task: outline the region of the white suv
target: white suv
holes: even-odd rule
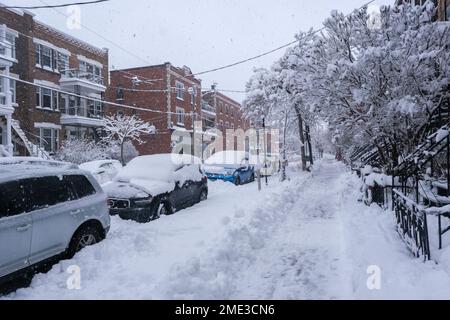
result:
[[[88,245],[93,244],[105,238],[110,226],[110,219],[107,204],[107,198],[101,188],[92,175],[73,166],[62,164],[24,163],[0,164],[0,283],[36,266],[55,258],[70,258],[78,251]]]

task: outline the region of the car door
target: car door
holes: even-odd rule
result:
[[[33,207],[33,231],[31,244],[30,263],[33,264],[51,257],[63,252],[66,248],[68,240],[72,236],[78,225],[78,221],[72,216],[78,213],[81,209],[77,207],[75,202],[76,196],[70,183],[68,183],[66,176],[61,177],[51,176],[33,179],[31,195]]]
[[[0,193],[2,198],[0,202],[0,277],[4,276],[29,266],[29,257],[32,234],[32,219],[26,190],[27,186],[27,180],[20,180],[0,184]]]
[[[190,165],[184,165],[178,169],[174,175],[176,178],[176,186],[174,191],[172,192],[174,201],[173,204],[177,209],[184,208],[187,204],[191,202],[193,195],[192,189],[193,185],[193,181],[189,177],[189,170],[191,169]]]

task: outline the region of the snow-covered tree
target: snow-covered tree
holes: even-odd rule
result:
[[[120,158],[123,165],[125,165],[124,150],[125,143],[128,141],[135,142],[139,144],[145,143],[145,140],[142,139],[142,135],[155,134],[155,127],[152,125],[140,119],[134,115],[130,116],[126,115],[116,115],[114,116],[108,116],[104,118],[105,124],[104,128],[105,134],[104,141],[117,141],[120,147]]]
[[[247,87],[250,101],[264,109],[267,104],[271,107],[271,116],[279,114],[272,101],[288,101],[297,116],[299,125],[303,121],[312,126],[319,118],[327,123],[337,149],[342,150],[347,157],[355,147],[372,145],[378,150],[381,161],[388,167],[395,165],[399,155],[408,153],[421,141],[430,118],[439,107],[448,102],[450,77],[450,28],[448,24],[432,21],[435,9],[431,1],[421,6],[406,4],[394,7],[382,7],[375,23],[365,7],[348,15],[334,11],[324,23],[324,29],[320,32],[302,32],[297,35],[298,45],[288,49],[285,54],[262,79],[271,79],[271,81],[259,81],[259,87],[251,84],[261,78],[261,72],[254,74]]]

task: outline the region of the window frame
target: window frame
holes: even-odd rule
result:
[[[58,92],[59,91],[53,90],[50,88],[42,87],[38,86],[37,88],[36,86],[36,108],[51,111],[59,112],[59,104],[60,96]],[[50,98],[50,107],[48,107],[44,106],[44,96],[48,96],[48,94],[44,94],[44,91],[48,91],[47,90],[51,93],[49,94]]]
[[[184,108],[178,107],[176,107],[176,119],[177,125],[183,126],[184,128],[185,124],[185,112]]]
[[[176,88],[176,98],[179,100],[184,101],[184,93],[185,87],[183,83],[177,80],[176,80],[175,84]]]
[[[39,130],[39,144],[40,148],[46,151],[46,152],[53,153],[58,151],[59,147],[59,129],[52,128],[46,127],[40,127]],[[44,137],[44,135],[45,130],[46,130],[50,130],[50,139],[49,143],[45,143],[43,142],[48,140]],[[45,148],[50,144],[50,148]]]

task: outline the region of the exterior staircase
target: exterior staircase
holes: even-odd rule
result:
[[[52,159],[50,155],[44,150],[38,146],[29,141],[24,131],[22,130],[18,121],[13,119],[12,122],[12,128],[17,135],[22,141],[30,156],[51,160]]]

